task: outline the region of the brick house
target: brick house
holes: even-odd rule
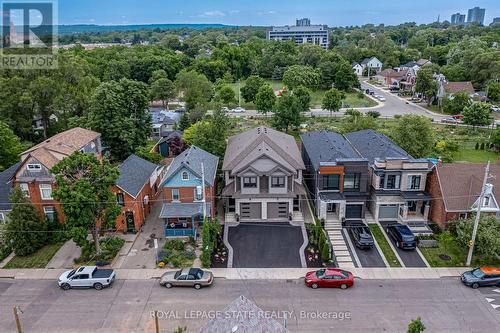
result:
[[[151,206],[160,194],[159,185],[162,174],[164,168],[141,158],[135,155],[130,155],[119,167],[120,175],[116,183],[110,190],[115,193],[118,204],[122,207],[121,213],[116,220],[116,230],[121,231],[133,232],[139,231],[145,220],[151,211]]]
[[[14,175],[11,182],[12,186],[19,186],[23,192],[41,213],[51,220],[57,216],[60,221],[64,220],[61,209],[60,204],[52,198],[52,192],[55,181],[55,177],[49,170],[62,160],[77,151],[93,154],[99,159],[102,159],[101,134],[87,129],[77,127],[55,135],[38,144],[21,154],[20,162]]]
[[[433,170],[427,181],[427,189],[432,198],[430,206],[429,218],[443,229],[447,228],[447,222],[458,219],[466,219],[477,210],[477,203],[481,190],[485,169],[485,165],[481,164],[463,163],[451,163],[445,164],[439,163]],[[500,179],[497,177],[492,177],[487,180],[493,187],[493,197],[486,199],[481,210],[483,214],[491,214],[500,217],[500,208],[498,204],[500,201],[500,196],[496,189],[500,188]],[[494,175],[500,174],[500,164],[491,164],[490,169],[490,173]]]
[[[166,237],[196,235],[196,229],[202,224],[204,212],[207,218],[212,218],[215,214],[216,184],[216,177],[219,158],[195,146],[191,147],[175,157],[162,179],[160,187],[163,194],[163,198],[164,202],[159,217],[164,220],[164,231]],[[203,196],[203,187],[205,191]],[[206,205],[204,205],[204,196]]]

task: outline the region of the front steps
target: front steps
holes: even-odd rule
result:
[[[326,221],[325,224],[325,229],[328,234],[329,238],[331,242],[334,254],[337,262],[340,268],[348,269],[355,268],[354,264],[346,243],[342,234],[342,225],[340,221]]]

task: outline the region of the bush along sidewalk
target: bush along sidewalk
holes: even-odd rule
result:
[[[100,254],[96,254],[94,242],[88,242],[82,249],[82,253],[80,257],[75,260],[75,264],[80,265],[93,265],[102,266],[109,265],[113,260],[119,252],[125,242],[124,240],[115,236],[109,236],[100,238],[99,242],[100,248]]]
[[[189,238],[178,238],[167,240],[162,250],[159,255],[160,260],[158,266],[161,268],[165,267],[168,268],[191,267],[196,256],[195,252],[196,244],[194,237],[190,236]]]
[[[210,268],[212,264],[212,258],[213,252],[217,250],[217,246],[221,243],[222,235],[222,226],[218,222],[216,218],[212,220],[205,218],[202,228],[202,247],[201,262],[203,268]]]
[[[306,224],[306,229],[309,241],[308,245],[305,250],[305,255],[306,259],[307,267],[320,267],[329,266],[333,265],[332,255],[330,245],[327,239],[325,232],[319,219],[316,219],[315,224]]]
[[[378,244],[386,259],[390,266],[391,267],[402,267],[401,264],[387,240],[383,234],[383,232],[377,224],[368,224],[373,236]]]

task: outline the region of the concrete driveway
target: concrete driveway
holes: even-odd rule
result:
[[[228,228],[228,241],[233,249],[233,268],[293,268],[302,267],[299,251],[304,242],[302,231],[301,227],[291,225],[287,223],[271,223],[264,222],[260,223],[241,223],[237,226]]]
[[[375,246],[370,249],[365,250],[359,248],[355,246],[355,242],[349,230],[346,230],[350,241],[349,245],[353,244],[350,250],[355,252],[359,263],[361,267],[386,267],[381,255],[378,250]]]
[[[404,250],[394,246],[394,240],[389,236],[388,236],[391,241],[391,245],[396,251],[406,267],[427,267],[427,266],[417,250]],[[387,235],[386,228],[388,225],[398,223],[394,221],[390,221],[388,222],[380,222],[383,228],[383,232]]]

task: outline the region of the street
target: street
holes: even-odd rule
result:
[[[283,324],[280,314],[292,313],[291,319],[287,320],[287,328],[292,332],[404,332],[411,319],[421,316],[428,332],[496,332],[500,331],[500,295],[500,290],[493,288],[472,289],[464,286],[455,277],[430,280],[356,280],[354,287],[348,290],[332,289],[313,290],[304,286],[302,280],[234,280],[216,279],[214,286],[199,291],[189,288],[166,289],[159,286],[157,280],[118,280],[111,288],[100,291],[92,290],[77,290],[63,291],[58,288],[54,280],[0,280],[0,332],[15,332],[15,325],[11,307],[19,305],[22,325],[26,332],[154,332],[154,321],[150,312],[156,310],[161,312],[160,326],[163,332],[172,332],[179,326],[187,326],[189,332],[196,331],[209,320],[210,311],[220,311],[240,295],[244,295],[265,311],[272,311]],[[329,318],[318,318],[318,313],[329,313]]]

